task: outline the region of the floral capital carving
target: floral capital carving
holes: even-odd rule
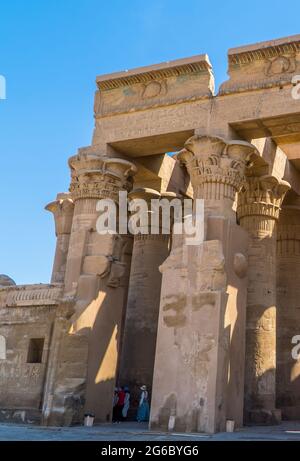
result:
[[[203,136],[195,135],[187,140],[182,151],[179,152],[178,157],[179,161],[185,165],[190,175],[196,198],[210,199],[214,200],[229,199],[234,200],[236,192],[240,190],[245,180],[245,169],[254,157],[259,155],[256,149],[252,144],[242,141],[226,141],[222,138],[202,135]]]
[[[71,169],[71,181],[70,190],[73,200],[75,201],[81,198],[90,198],[101,199],[110,198],[118,202],[118,194],[120,190],[125,190],[130,191],[132,187],[133,177],[137,170],[134,164],[124,159],[114,158],[98,155],[88,149],[79,149],[79,153],[69,159],[69,165]]]
[[[74,203],[72,199],[70,194],[58,194],[56,201],[50,203],[44,208],[48,211],[52,212],[54,216],[55,222],[56,235],[69,234],[71,233],[72,222],[73,218],[74,210]]]
[[[256,235],[272,235],[275,224],[279,217],[282,202],[291,185],[285,181],[279,180],[273,176],[267,175],[259,177],[249,177],[243,186],[241,191],[238,196],[237,214],[240,224],[250,232]]]

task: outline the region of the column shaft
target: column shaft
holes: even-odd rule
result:
[[[204,200],[205,222],[205,240],[188,246],[184,235],[175,239],[169,256],[160,268],[162,275],[162,283],[151,409],[151,427],[167,430],[210,432],[225,430],[226,419],[234,419],[237,425],[241,425],[243,408],[244,324],[246,303],[244,294],[247,286],[247,233],[236,224],[235,199],[245,179],[245,171],[249,157],[257,155],[253,145],[240,141],[227,141],[221,138],[198,135],[189,139],[177,157],[187,168],[191,178],[195,199]]]
[[[122,159],[109,158],[96,152],[94,147],[79,149],[79,153],[69,160],[72,179],[70,189],[71,196],[75,204],[66,269],[64,297],[74,304],[74,313],[69,321],[67,333],[63,336],[57,359],[57,374],[53,391],[53,401],[48,405],[47,412],[50,419],[65,419],[66,413],[71,421],[73,416],[83,410],[95,413],[96,421],[110,421],[119,350],[120,333],[125,296],[127,289],[124,284],[123,276],[126,270],[123,260],[124,249],[127,243],[127,236],[113,235],[107,233],[103,235],[97,231],[96,221],[99,216],[96,205],[100,199],[110,199],[117,207],[120,191],[129,191],[132,186],[132,175],[136,172],[133,164]]]
[[[161,225],[157,230],[158,234],[151,235],[151,199],[161,199],[161,194],[154,190],[145,188],[132,191],[129,196],[132,199],[143,199],[147,205],[148,226],[145,230],[148,233],[135,235],[134,240],[129,284],[129,288],[125,320],[121,360],[120,365],[119,382],[130,387],[133,403],[129,417],[135,417],[136,409],[135,403],[138,399],[141,385],[146,385],[151,396],[156,344],[162,275],[158,269],[168,256],[170,235],[162,233]],[[175,198],[175,194],[162,194],[169,199]]]
[[[277,256],[278,260],[277,267],[277,294],[278,298],[277,313],[277,351],[276,398],[277,406],[281,409],[283,419],[296,420],[300,419],[300,363],[297,359],[297,354],[293,354],[293,349],[299,342],[299,337],[296,343],[294,338],[300,335],[299,301],[300,295],[300,218],[299,197],[298,204],[293,202],[293,204],[285,206],[281,212],[278,225],[277,248]]]
[[[246,322],[246,356],[245,379],[245,408],[244,417],[246,422],[275,424],[280,418],[280,412],[276,411],[276,290],[276,225],[282,200],[289,187],[287,183],[270,176],[263,176],[256,178],[248,178],[247,182],[240,193],[237,211],[241,226],[247,230],[250,236],[249,251],[248,286],[248,292]]]
[[[125,322],[124,329],[123,347],[119,380],[123,385],[128,385],[132,391],[133,399],[133,403],[139,392],[139,387],[144,384],[151,393],[156,343],[159,309],[161,280],[162,276],[159,270],[160,265],[164,262],[168,255],[169,250],[168,246],[169,240],[169,235],[140,235],[135,236],[133,250],[129,285],[129,289]]]

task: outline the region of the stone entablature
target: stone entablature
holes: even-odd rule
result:
[[[62,297],[63,291],[63,285],[43,285],[39,284],[37,285],[26,285],[14,286],[0,289],[0,307],[19,307],[44,306],[57,305],[60,301]]]
[[[223,83],[220,89],[220,95],[253,90],[276,87],[291,84],[292,76],[300,72],[300,35],[296,35],[287,38],[264,42],[253,45],[230,49],[228,53],[228,63],[229,67],[228,71],[230,78],[227,82]]]
[[[95,101],[95,114],[96,118],[116,114],[141,110],[146,108],[164,106],[211,97],[214,90],[214,81],[212,72],[212,68],[207,55],[200,55],[189,58],[172,61],[152,66],[149,66],[122,72],[99,76],[96,81],[99,90],[96,94]]]

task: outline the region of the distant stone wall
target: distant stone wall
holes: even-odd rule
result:
[[[48,285],[34,285],[30,286],[11,287],[0,289],[0,343],[1,347],[0,354],[0,420],[6,420],[10,419],[31,422],[39,419],[43,396],[52,329],[56,311],[57,299],[60,294],[60,287]]]

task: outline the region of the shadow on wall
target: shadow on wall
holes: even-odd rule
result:
[[[275,387],[274,383],[276,378],[276,369],[272,368],[267,370],[261,375],[256,377],[255,386],[252,386],[253,393],[248,395],[249,409],[251,406],[251,411],[247,411],[246,408],[244,414],[244,419],[245,425],[275,425],[281,422],[280,414],[277,410],[279,409],[274,409],[272,404],[270,404],[270,408],[265,404],[263,404],[260,398],[264,398],[266,402],[268,398],[273,401],[273,396],[268,393],[268,389],[271,387]]]
[[[122,319],[122,306],[119,300],[123,298],[123,294],[119,288],[113,288],[105,287],[105,292],[103,291],[104,287],[100,286],[98,298],[94,300],[86,307],[77,320],[75,325],[77,334],[84,334],[88,336],[88,349],[87,380],[85,406],[85,411],[95,414],[96,421],[103,422],[111,421],[114,390],[116,379],[118,356],[120,348],[120,335]],[[81,327],[81,324],[90,323],[90,327]],[[101,280],[101,285],[106,283]]]
[[[283,420],[300,420],[300,386],[299,361],[295,361],[290,354],[290,358],[284,363],[280,365],[280,374],[277,378],[276,404],[279,409],[281,409],[282,415]]]

